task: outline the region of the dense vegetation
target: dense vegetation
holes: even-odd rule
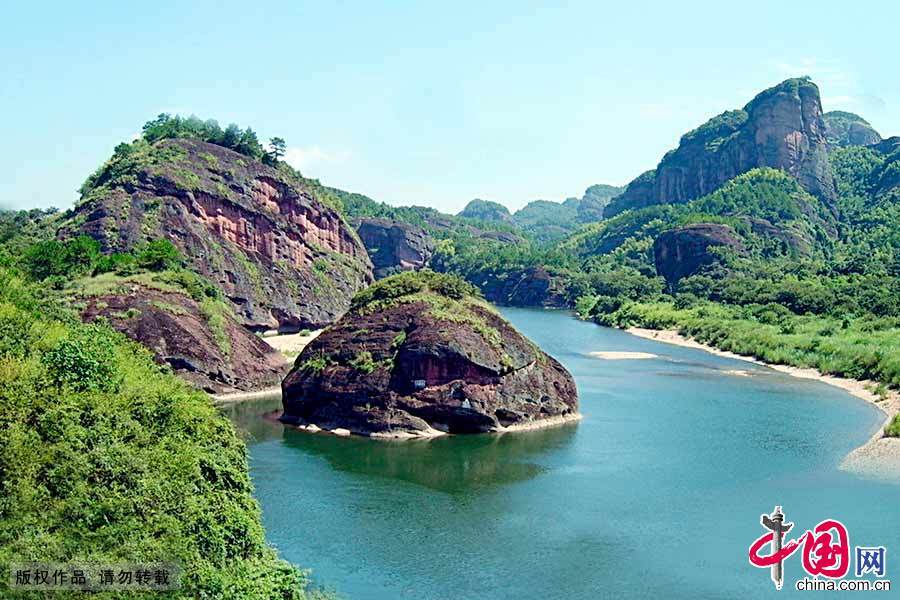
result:
[[[178,138],[195,139],[225,147],[257,160],[271,159],[276,158],[266,150],[259,141],[255,132],[250,128],[242,129],[235,124],[231,124],[223,130],[215,120],[203,120],[193,115],[186,118],[162,113],[155,119],[148,122],[142,127],[142,138],[150,144],[160,140]],[[273,138],[281,143],[283,153],[283,141],[279,138]]]
[[[279,558],[266,543],[247,468],[246,449],[228,420],[215,411],[207,395],[196,391],[153,360],[152,354],[101,322],[83,325],[74,309],[79,298],[97,288],[140,283],[190,295],[204,306],[223,304],[219,290],[185,267],[177,249],[166,240],[154,240],[127,253],[102,254],[98,242],[84,235],[61,240],[53,237],[60,215],[55,211],[0,212],[0,430],[0,566],[22,560],[107,563],[177,561],[183,567],[182,588],[162,598],[304,598],[320,594],[307,591],[305,574]],[[6,577],[0,579],[0,597],[39,597],[12,593]],[[57,593],[57,597],[81,597],[76,594]],[[130,597],[126,592],[106,597]]]
[[[102,324],[82,325],[74,314],[46,294],[46,290],[12,268],[0,267],[0,427],[4,432],[0,444],[0,565],[15,560],[124,562],[133,561],[180,561],[185,571],[181,590],[169,597],[212,598],[306,598],[304,574],[278,558],[266,544],[247,469],[245,447],[226,418],[218,414],[205,394],[195,391],[153,362],[150,353]],[[0,582],[0,596],[12,596],[5,577]]]

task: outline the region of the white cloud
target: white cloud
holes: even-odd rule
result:
[[[318,166],[338,164],[346,162],[351,156],[351,152],[344,150],[333,150],[325,149],[317,145],[305,147],[291,147],[287,148],[283,160],[292,166],[302,171]]]

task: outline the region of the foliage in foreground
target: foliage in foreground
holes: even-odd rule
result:
[[[102,562],[179,561],[185,570],[181,590],[162,598],[217,598],[300,599],[308,597],[305,574],[277,557],[266,541],[248,472],[245,447],[226,418],[218,414],[204,394],[195,391],[153,362],[150,353],[103,325],[82,325],[66,310],[40,299],[39,291],[10,269],[0,269],[0,450],[0,567],[17,560]],[[6,578],[0,579],[0,596],[14,597]]]

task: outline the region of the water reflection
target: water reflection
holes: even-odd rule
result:
[[[282,409],[280,393],[266,398],[229,403],[218,406],[220,412],[230,419],[247,442],[252,443],[280,439],[284,426],[270,419],[267,419],[263,416]]]
[[[428,440],[393,441],[373,440],[358,437],[340,438],[324,434],[310,434],[284,425],[264,416],[282,408],[280,398],[273,397],[224,405],[219,408],[236,426],[251,444],[281,439],[288,448],[326,459],[334,469],[350,473],[401,480],[448,493],[527,480],[541,473],[543,468],[537,459],[545,453],[559,450],[572,443],[578,423],[540,430],[493,435],[449,436]]]
[[[490,486],[498,486],[530,479],[541,473],[544,468],[537,459],[547,453],[561,450],[571,444],[577,427],[577,423],[542,430],[492,435],[448,436],[429,440],[387,441],[362,438],[338,438],[328,435],[312,434],[285,427],[283,433],[283,441],[287,447],[326,459],[333,468],[345,472],[394,479],[416,484],[447,493],[468,492]]]

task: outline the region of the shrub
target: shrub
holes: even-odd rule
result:
[[[93,325],[76,329],[42,356],[42,361],[51,379],[58,388],[64,388],[76,391],[93,391],[110,392],[116,390],[119,382],[117,376],[111,331],[104,327]]]
[[[136,261],[139,266],[145,269],[153,271],[161,271],[174,269],[180,266],[182,262],[182,256],[179,250],[167,239],[158,239],[148,243],[137,252]]]
[[[368,351],[360,351],[349,363],[349,365],[359,372],[366,374],[372,373],[377,369],[378,365],[373,359],[372,354]]]
[[[66,241],[50,240],[38,242],[26,250],[23,257],[23,262],[30,275],[36,279],[43,280],[53,276],[62,277],[83,275],[89,273],[100,256],[100,244],[91,237],[82,235]]]
[[[354,296],[352,306],[356,308],[375,302],[389,304],[394,300],[421,292],[430,291],[454,300],[459,300],[469,296],[480,297],[480,293],[475,287],[458,276],[425,270],[418,272],[405,272],[382,279]]]
[[[891,437],[900,437],[900,415],[895,415],[895,416],[889,425],[885,429],[885,435]]]

